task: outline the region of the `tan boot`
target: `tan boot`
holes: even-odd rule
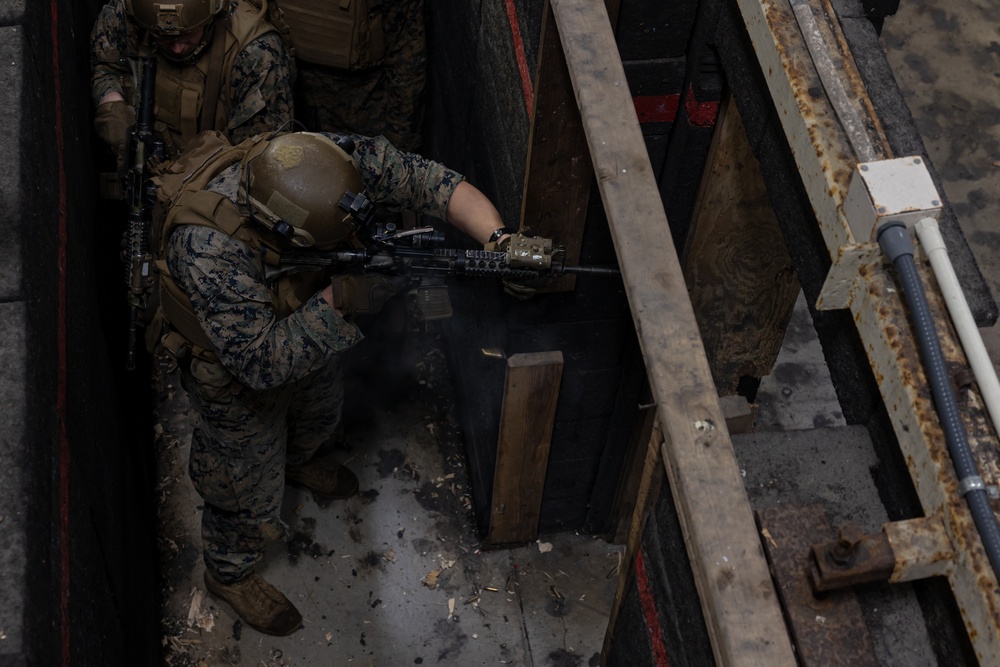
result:
[[[286,481],[309,489],[316,495],[331,499],[345,499],[351,497],[358,491],[359,485],[358,478],[348,468],[338,463],[331,455],[316,457],[307,463],[295,466],[287,466],[285,471]]]
[[[207,589],[214,595],[228,603],[244,623],[264,634],[276,636],[286,636],[292,634],[302,626],[302,617],[298,610],[279,590],[255,573],[233,584],[225,584],[217,580],[207,569],[204,578]]]

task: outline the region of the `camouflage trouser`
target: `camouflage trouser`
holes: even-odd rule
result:
[[[194,486],[203,499],[202,533],[205,565],[218,580],[229,583],[246,576],[260,557],[267,542],[283,535],[279,513],[283,495],[285,466],[306,463],[334,433],[340,420],[343,402],[343,360],[339,357],[328,366],[293,384],[267,391],[236,390],[233,378],[220,364],[194,360],[182,380],[198,419],[192,438],[189,471]]]

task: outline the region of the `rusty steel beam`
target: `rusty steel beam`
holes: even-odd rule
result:
[[[996,576],[990,565],[966,503],[958,493],[958,483],[900,293],[876,245],[868,239],[855,239],[843,206],[856,165],[871,158],[859,159],[829,97],[812,94],[823,86],[789,0],[737,0],[833,264],[816,306],[821,309],[850,308],[926,516],[939,517],[955,554],[951,567],[944,568],[980,664],[1000,664],[1000,598]],[[869,98],[838,28],[838,21],[825,2],[811,0],[808,4],[855,112],[862,114],[876,159],[894,158],[882,136]],[[1000,473],[998,442],[975,387],[965,387],[960,398],[962,415],[979,471],[987,486],[996,487]],[[967,363],[935,281],[918,251],[918,265],[948,364],[959,373]]]
[[[863,534],[858,526],[850,523],[841,527],[838,540],[812,545],[810,556],[813,587],[816,591],[828,591],[869,582],[897,583],[938,576],[949,576],[956,560],[956,554],[941,515],[886,523],[880,532],[872,535]]]
[[[956,554],[941,515],[915,519],[888,523],[883,526],[883,532],[894,554],[895,564],[890,580],[891,584],[949,574],[954,565]]]

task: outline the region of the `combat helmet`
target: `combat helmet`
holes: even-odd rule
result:
[[[294,132],[280,135],[255,147],[245,156],[241,193],[254,220],[288,240],[295,246],[329,250],[345,240],[354,230],[350,205],[364,199],[360,173],[350,154],[325,135],[307,132]]]
[[[228,6],[230,0],[124,0],[126,12],[141,26],[155,35],[172,37],[188,33],[208,25],[215,16]]]

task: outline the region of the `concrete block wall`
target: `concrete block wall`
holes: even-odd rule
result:
[[[158,643],[157,574],[152,503],[152,436],[148,405],[148,375],[124,375],[124,353],[105,335],[119,326],[111,320],[124,315],[123,269],[105,266],[118,250],[101,242],[121,235],[112,219],[97,219],[95,166],[91,154],[91,118],[86,40],[100,2],[0,0],[0,80],[4,167],[0,171],[0,220],[4,239],[0,255],[0,383],[4,408],[0,442],[0,626],[0,665],[95,665],[156,664]]]

